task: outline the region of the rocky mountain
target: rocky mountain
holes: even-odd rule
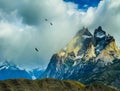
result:
[[[2,61],[0,64],[0,80],[12,79],[21,78],[31,79],[35,79],[39,78],[40,75],[44,72],[45,68],[37,68],[29,70],[28,70],[21,68],[18,66],[11,62],[6,61]]]
[[[43,74],[46,68],[45,65],[44,67],[40,67],[29,70],[28,72],[31,76],[33,80],[38,79],[40,79],[38,78],[42,75],[40,74]]]
[[[27,71],[23,69],[21,69],[18,67],[13,63],[6,61],[4,61],[0,63],[0,80],[10,79],[21,78],[26,78],[31,79],[31,77]]]
[[[82,84],[78,82],[68,80],[60,81],[62,80],[53,79],[49,79],[35,80],[19,79],[12,79],[14,80],[10,80],[0,81],[0,91],[119,91],[119,90],[106,86],[107,85],[95,84],[87,85],[87,86]]]
[[[104,84],[120,88],[118,85],[120,84],[120,66],[119,68],[120,60],[120,51],[117,46],[115,41],[114,37],[104,31],[100,25],[94,32],[93,34],[89,32],[90,31],[86,28],[84,28],[77,32],[77,33],[73,39],[63,48],[57,53],[53,55],[50,61],[46,70],[42,76],[41,77],[53,78],[62,79],[69,79],[79,81],[83,83],[88,84],[99,82],[99,83],[104,82]]]

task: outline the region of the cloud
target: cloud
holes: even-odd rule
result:
[[[67,3],[61,0],[35,0],[34,2],[31,0],[22,0],[18,1],[14,0],[7,1],[9,0],[1,0],[0,3],[0,53],[1,57],[5,57],[6,59],[11,60],[17,64],[18,64],[25,67],[33,67],[43,65],[47,65],[52,55],[57,52],[63,47],[64,47],[69,40],[73,37],[78,30],[84,26],[89,27],[91,31],[100,25],[104,27],[104,31],[105,30],[113,35],[115,35],[116,39],[119,39],[119,33],[120,25],[119,27],[120,15],[120,1],[115,2],[114,0],[104,0],[99,3],[98,7],[89,7],[87,11],[85,13],[83,10],[77,9],[78,5],[71,3]],[[37,47],[39,50],[39,52],[37,52],[33,49]],[[52,22],[53,26],[50,25],[50,22]],[[48,21],[44,21],[47,17]]]
[[[78,30],[76,26],[72,25],[74,26],[71,28],[70,27],[72,23],[75,24],[76,22],[74,19],[73,21],[70,15],[66,13],[68,8],[69,10],[70,8],[74,9],[77,6],[71,3],[68,5],[66,5],[63,1],[59,0],[54,0],[54,3],[52,0],[48,0],[47,3],[45,0],[41,1],[41,3],[37,0],[34,2],[26,0],[23,0],[18,3],[15,1],[11,4],[13,5],[8,5],[8,3],[11,3],[4,0],[2,3],[4,7],[1,7],[0,12],[0,41],[1,41],[0,45],[0,49],[2,50],[0,53],[2,56],[9,60],[11,60],[16,63],[25,66],[30,66],[40,65],[48,63],[52,55],[63,47],[67,42],[75,33],[76,32],[73,32]],[[36,46],[40,51],[38,54],[34,49]],[[50,22],[54,23],[53,24],[53,26],[50,25]],[[45,18],[49,19],[47,20],[49,21],[45,21]],[[18,5],[15,4],[17,3]],[[74,22],[69,22],[72,21]],[[36,5],[36,9],[35,7]]]
[[[105,30],[116,38],[116,42],[120,45],[119,39],[120,37],[119,38],[120,33],[119,29],[120,29],[119,23],[120,19],[120,2],[119,0],[113,1],[115,0],[104,0],[100,2],[98,7],[95,9],[91,10],[92,15],[90,19],[93,19],[90,21],[92,21],[89,26],[90,27],[93,29],[94,28],[100,25],[102,26],[104,30]],[[90,9],[89,7],[88,12]],[[88,15],[91,13],[86,14]]]

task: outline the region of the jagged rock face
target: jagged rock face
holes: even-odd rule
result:
[[[106,45],[106,46],[103,51],[102,49],[100,53],[96,58],[96,60],[100,60],[99,59],[106,62],[111,62],[116,59],[120,59],[120,52],[118,48],[117,48],[114,40],[112,41],[110,41],[109,45]]]
[[[105,31],[102,30],[102,27],[98,27],[95,31],[93,35],[89,32],[87,28],[84,28],[78,32],[74,38],[67,44],[65,48],[61,49],[59,52],[54,55],[53,55],[47,68],[47,69],[43,75],[45,77],[51,78],[66,79],[70,79],[80,81],[84,83],[89,83],[88,79],[92,77],[95,74],[99,73],[100,69],[105,67],[106,69],[107,65],[114,63],[113,62],[113,60],[117,60],[120,59],[120,51],[117,46],[115,42],[115,41],[114,37],[108,34],[108,36]]]
[[[106,34],[105,30],[104,32],[100,26],[99,28],[95,30],[94,35],[94,40],[95,50],[95,54],[98,55],[99,55],[102,50],[106,48],[105,47],[111,43],[112,41],[115,45],[115,38],[114,40],[113,36],[107,35]],[[116,48],[118,47],[116,46],[115,46]]]
[[[100,26],[99,25],[98,29],[95,29],[94,36],[95,41],[95,45],[99,44],[97,43],[103,40],[105,40],[106,36],[106,32],[102,30],[102,27]]]
[[[51,59],[51,62],[49,63],[44,75],[44,77],[51,78],[56,77],[60,77],[58,76],[62,74],[60,74],[61,72],[59,74],[59,70],[60,72],[62,67],[62,62],[60,57],[56,54],[54,54]],[[50,68],[52,69],[49,69]]]
[[[58,54],[60,57],[65,57],[69,56],[69,54],[73,53],[75,57],[76,56],[78,55],[78,52],[84,53],[81,51],[85,51],[87,47],[88,47],[91,42],[92,38],[92,34],[87,30],[89,29],[84,28],[83,29],[79,31],[73,39],[67,44],[65,48],[61,49],[60,53],[59,51]],[[62,54],[64,55],[61,55]]]
[[[88,61],[92,58],[96,57],[95,50],[94,52],[95,48],[93,44],[90,44],[85,53],[83,57],[84,60]]]

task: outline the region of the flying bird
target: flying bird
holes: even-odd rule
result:
[[[38,52],[40,51],[36,48],[34,49]]]
[[[51,21],[50,23],[51,27],[53,24]]]
[[[48,21],[48,19],[45,19],[45,21]]]
[[[50,23],[51,27],[53,24],[51,21]],[[48,19],[45,19],[45,21],[48,21]]]

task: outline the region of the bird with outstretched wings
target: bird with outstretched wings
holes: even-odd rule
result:
[[[36,51],[39,52],[38,48],[35,48]]]

